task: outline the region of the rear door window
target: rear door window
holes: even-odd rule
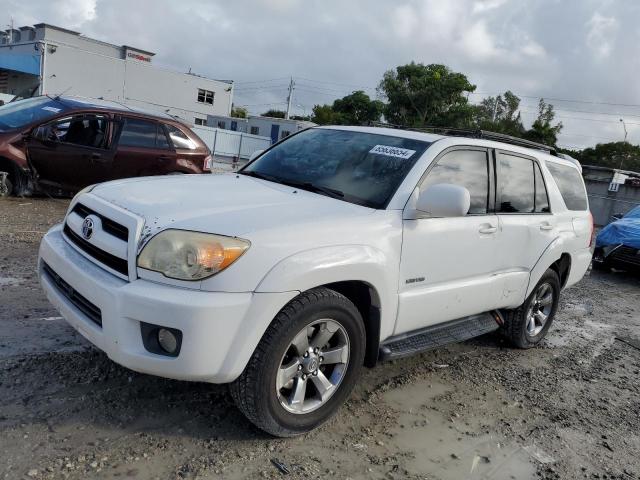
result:
[[[197,146],[195,142],[191,139],[183,132],[178,128],[169,124],[165,124],[166,128],[169,134],[169,136],[173,145],[176,149],[181,149],[196,150]]]
[[[547,162],[547,167],[551,173],[558,187],[568,210],[579,211],[587,210],[588,204],[586,194],[582,177],[580,173],[576,168],[551,162]]]
[[[517,156],[499,152],[497,162],[497,174],[498,178],[497,187],[497,201],[496,210],[500,213],[533,213],[535,210],[535,197],[534,162],[529,159]]]
[[[550,208],[548,199],[548,195],[546,187],[539,165],[536,163],[534,163],[535,177],[535,213],[550,213]]]
[[[469,214],[487,214],[489,187],[488,160],[487,151],[473,150],[454,150],[443,155],[429,173],[421,186],[421,191],[432,185],[444,183],[458,185],[464,187],[469,191],[471,200]]]
[[[119,145],[123,146],[145,148],[156,148],[165,149],[169,147],[165,133],[161,126],[155,122],[137,119],[132,119],[126,118],[120,136]]]

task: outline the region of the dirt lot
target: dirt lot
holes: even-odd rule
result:
[[[350,400],[330,423],[303,438],[282,440],[270,438],[251,426],[234,407],[224,387],[173,381],[137,374],[115,365],[68,327],[46,301],[37,282],[35,265],[39,240],[48,227],[62,219],[67,201],[46,199],[0,199],[0,470],[1,478],[138,478],[381,478],[476,479],[579,478],[640,479],[640,277],[617,273],[592,275],[564,293],[560,311],[548,339],[541,347],[523,352],[506,347],[496,334],[366,370]],[[277,458],[291,472],[285,476],[270,461]]]

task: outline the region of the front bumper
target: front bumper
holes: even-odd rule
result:
[[[66,242],[62,235],[62,226],[58,225],[50,230],[43,239],[40,248],[38,270],[41,284],[49,300],[75,329],[117,363],[136,371],[174,379],[223,383],[232,381],[240,375],[267,327],[277,312],[299,292],[267,293],[246,292],[242,293],[206,292],[164,285],[141,279],[128,282],[109,273],[80,254]],[[146,351],[142,339],[141,322],[178,329],[182,332],[182,346],[178,357],[170,357]],[[100,310],[102,326],[95,322],[65,294],[51,276],[44,269],[44,263],[77,293]]]

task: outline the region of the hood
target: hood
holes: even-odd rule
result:
[[[640,249],[640,218],[628,217],[630,218],[624,218],[609,224],[600,231],[596,239],[596,246],[601,247],[609,245],[617,245],[622,244],[633,248]]]
[[[94,187],[92,194],[142,217],[146,220],[146,228],[177,228],[233,236],[248,236],[251,232],[286,225],[317,222],[323,219],[352,217],[372,214],[375,210],[299,189],[242,175],[232,174],[204,175],[179,175],[130,179],[104,183]]]

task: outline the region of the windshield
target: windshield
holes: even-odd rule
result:
[[[384,208],[418,158],[423,154],[431,143],[399,137],[334,129],[309,129],[293,136],[275,146],[243,169],[241,173],[300,188],[354,203],[374,208]]]
[[[43,96],[12,102],[0,107],[0,129],[7,130],[21,127],[33,123],[46,120],[67,109],[64,104],[51,98],[44,96]]]

